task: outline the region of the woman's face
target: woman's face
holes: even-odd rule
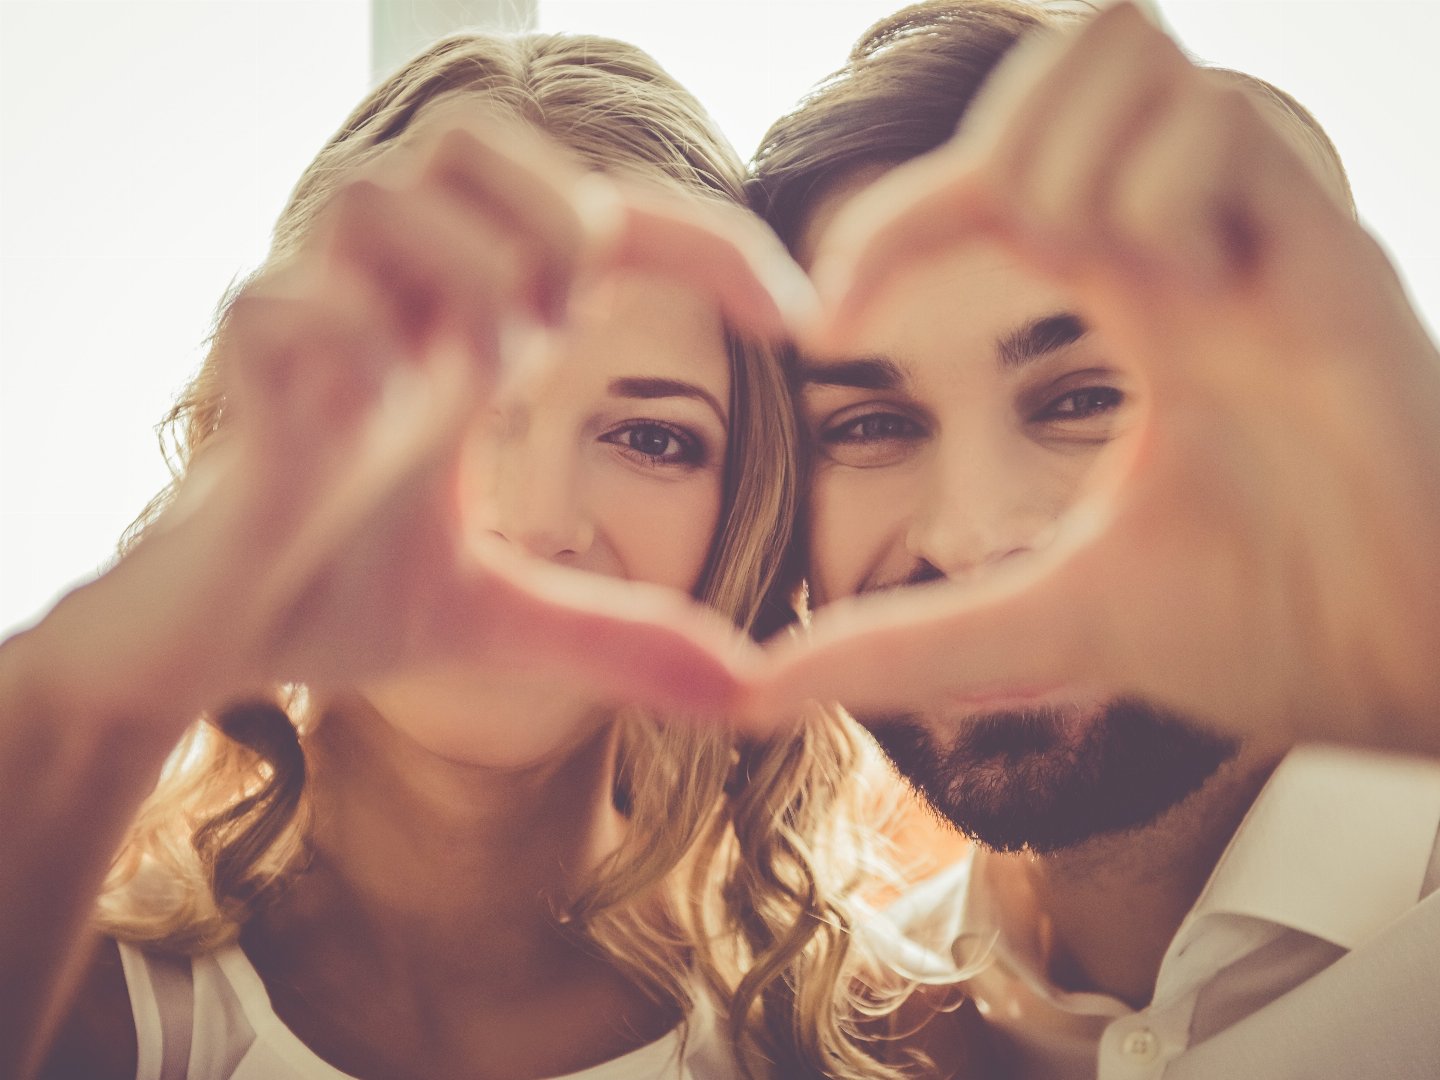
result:
[[[526,360],[473,439],[463,483],[470,533],[483,542],[499,540],[537,559],[615,578],[696,591],[720,520],[729,426],[730,358],[720,317],[713,303],[670,283],[648,278],[615,280],[577,299],[571,322],[526,369]],[[581,688],[451,664],[442,669],[411,672],[367,690],[366,697],[395,728],[431,752],[476,765],[515,767],[561,758],[596,735],[611,711]]]
[[[697,586],[719,521],[729,425],[730,361],[719,317],[711,305],[684,289],[653,279],[629,278],[579,300],[573,327],[555,343],[555,358],[518,377],[481,442],[477,518],[483,528],[533,557],[617,578],[660,584],[690,593]]]

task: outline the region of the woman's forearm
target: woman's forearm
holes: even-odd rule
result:
[[[77,715],[84,698],[71,690],[85,675],[68,661],[78,658],[45,623],[0,645],[0,869],[0,1076],[25,1076],[34,1070],[61,1016],[88,951],[87,923],[111,860],[138,806],[152,789],[178,732],[173,725],[145,725],[97,715]]]

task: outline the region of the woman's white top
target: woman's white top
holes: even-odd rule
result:
[[[209,954],[187,959],[152,954],[121,941],[119,949],[135,1021],[138,1049],[137,1080],[355,1080],[315,1055],[276,1015],[261,978],[238,945]],[[679,1029],[626,1055],[556,1080],[726,1080],[741,1075],[715,1020],[714,1010],[702,1001],[690,1018],[688,1036],[682,1041]]]

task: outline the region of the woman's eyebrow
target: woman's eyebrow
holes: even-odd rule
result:
[[[700,385],[682,380],[657,377],[625,377],[614,379],[609,383],[608,390],[612,396],[639,399],[653,399],[669,397],[688,397],[702,401],[713,410],[723,425],[728,426],[728,416],[715,397]]]

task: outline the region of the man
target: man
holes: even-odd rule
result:
[[[1023,1077],[1421,1077],[1440,1069],[1440,1037],[1433,1020],[1440,956],[1440,771],[1429,765],[1282,746],[1298,733],[1424,746],[1424,674],[1398,627],[1427,626],[1436,584],[1413,551],[1440,521],[1426,471],[1354,469],[1357,447],[1402,464],[1435,441],[1434,354],[1380,257],[1339,206],[1349,194],[1331,145],[1299,105],[1255,79],[1197,70],[1132,7],[1112,8],[1072,35],[1050,35],[1062,18],[1022,3],[976,0],[915,6],[872,29],[845,68],[768,134],[756,164],[758,204],[841,313],[797,365],[813,453],[808,529],[811,598],[849,609],[783,672],[787,693],[828,691],[853,707],[936,811],[984,845],[974,858],[903,901],[898,919],[946,950]],[[980,86],[1018,40],[1050,38],[987,85]],[[914,595],[849,606],[845,599],[915,585]],[[1410,527],[1371,536],[1377,523],[1404,518]]]

